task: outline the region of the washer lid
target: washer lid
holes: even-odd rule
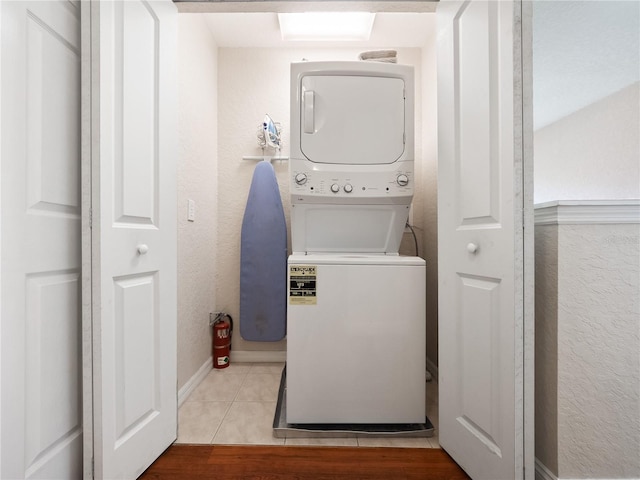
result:
[[[419,257],[413,256],[385,255],[384,254],[372,255],[342,254],[310,254],[308,255],[295,253],[289,256],[288,261],[289,265],[365,265],[392,266],[422,266],[426,265],[425,260]]]
[[[403,155],[405,148],[405,81],[400,78],[377,76],[339,75],[325,75],[310,73],[301,78],[300,124],[301,150],[304,156],[312,162],[336,164],[353,164],[364,165],[393,163]]]

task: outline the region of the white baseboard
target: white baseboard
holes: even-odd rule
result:
[[[558,480],[558,478],[542,463],[536,458],[535,461],[535,480]]]
[[[212,359],[210,356],[206,361],[198,370],[185,384],[178,392],[178,408],[183,404],[190,394],[204,379],[207,375],[212,369]]]
[[[249,363],[281,363],[286,362],[286,351],[240,351],[232,350],[230,356],[230,362]]]
[[[427,364],[427,369],[431,374],[433,378],[437,383],[438,379],[438,368],[431,360],[427,358],[426,362]]]
[[[562,480],[554,474],[542,463],[537,459],[535,459],[535,480]],[[577,479],[580,480],[615,480],[613,479],[595,479],[590,477],[583,479]],[[627,479],[625,480],[640,480],[640,479]]]

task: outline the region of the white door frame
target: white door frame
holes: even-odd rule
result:
[[[524,268],[523,289],[524,310],[523,327],[524,343],[523,362],[524,387],[523,398],[524,436],[523,440],[524,454],[523,462],[525,480],[533,480],[535,476],[535,376],[534,368],[535,334],[535,294],[534,195],[533,91],[533,3],[529,0],[523,0],[521,6],[521,63],[520,67],[522,78],[522,103],[521,103],[523,123],[522,128],[523,174],[523,236]]]
[[[93,149],[92,138],[92,126],[93,108],[99,108],[91,103],[93,81],[92,76],[98,72],[93,72],[93,55],[98,53],[92,51],[92,43],[91,12],[94,2],[81,2],[81,162],[81,207],[82,213],[81,226],[82,274],[81,278],[82,286],[82,355],[83,359],[82,390],[82,398],[93,398],[93,336],[92,313],[93,298],[92,281],[92,183],[92,153]],[[93,478],[93,401],[83,401],[83,478],[89,480]]]
[[[2,423],[2,419],[1,415],[2,409],[1,407],[2,389],[1,373],[2,369],[1,361],[2,355],[2,341],[1,334],[2,316],[0,312],[0,426]],[[2,50],[0,47],[0,89],[1,91],[2,68]],[[2,453],[1,434],[0,437],[0,471],[2,471]],[[1,240],[2,236],[2,220],[0,217],[0,251],[1,253],[2,244]],[[2,143],[2,129],[1,114],[0,117],[0,146]],[[0,182],[0,212],[2,207],[1,200],[2,196],[1,181]],[[2,8],[0,8],[0,27],[2,24]],[[0,270],[0,292],[2,287],[1,268]],[[0,150],[0,166],[2,162],[2,158],[1,149]],[[0,94],[0,112],[1,110],[2,97]],[[1,307],[2,300],[0,296],[0,305]]]

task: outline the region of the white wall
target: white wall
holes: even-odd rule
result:
[[[534,202],[538,203],[557,200],[612,199],[625,199],[640,198],[640,82],[636,82],[620,91],[582,109],[535,132],[534,139],[535,165],[534,182]]]
[[[427,318],[427,361],[432,370],[438,363],[438,277],[437,250],[438,246],[437,229],[437,79],[437,61],[436,57],[437,49],[435,21],[435,15],[433,20],[433,28],[429,28],[429,36],[422,50],[422,142],[423,146],[422,165],[423,238],[422,255],[426,260],[427,266],[426,298]]]
[[[219,193],[218,202],[218,256],[216,272],[216,293],[218,308],[230,313],[237,322],[236,333],[239,325],[239,289],[240,235],[242,219],[255,162],[241,160],[243,155],[258,155],[262,153],[256,142],[256,132],[266,112],[283,125],[284,142],[283,155],[289,155],[289,105],[290,63],[305,58],[309,60],[356,60],[361,49],[334,48],[330,49],[304,48],[220,48],[218,57],[219,79],[218,89],[219,105],[218,116],[219,120],[218,171]],[[416,104],[421,105],[420,49],[409,49],[398,49],[399,63],[414,65],[416,70]],[[233,339],[234,351],[269,350],[282,351],[286,349],[285,341],[266,343],[244,341],[237,332]],[[288,162],[274,162],[288,225],[290,225],[289,209]],[[421,188],[417,188],[414,214],[415,221],[421,229],[422,217]],[[420,109],[416,111],[416,158],[421,154],[421,137]],[[413,253],[413,240],[405,242],[408,253]]]
[[[179,133],[178,192],[178,388],[182,387],[211,356],[211,338],[208,325],[209,313],[216,311],[215,269],[216,265],[217,237],[217,107],[217,47],[203,18],[198,15],[183,14],[178,16],[179,21],[178,42]],[[195,222],[187,221],[187,199],[194,199],[196,206]]]

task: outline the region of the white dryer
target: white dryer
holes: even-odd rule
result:
[[[413,195],[414,173],[414,99],[413,67],[372,62],[302,62],[291,64],[291,146],[290,161],[292,254],[288,260],[288,284],[286,403],[286,420],[288,424],[322,423],[423,423],[425,419],[425,262],[420,257],[399,257],[398,252]]]

